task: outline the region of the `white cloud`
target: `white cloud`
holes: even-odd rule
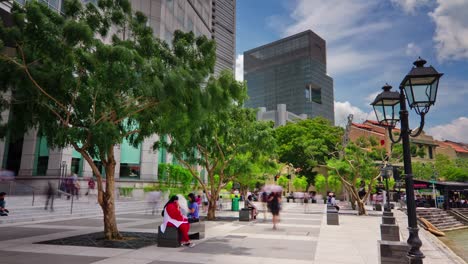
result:
[[[392,3],[397,6],[403,9],[404,12],[408,14],[414,14],[416,13],[416,9],[420,8],[420,7],[428,5],[430,2],[430,0],[391,0]]]
[[[310,29],[327,41],[327,61],[328,73],[335,78],[344,74],[362,71],[377,67],[383,64],[388,63],[388,59],[397,55],[396,51],[391,51],[379,49],[363,49],[362,44],[365,39],[374,39],[376,34],[381,33],[390,28],[392,24],[389,19],[375,13],[379,6],[378,1],[358,0],[351,1],[333,0],[298,0],[289,17],[294,21],[284,26],[286,21],[281,21],[281,17],[270,17],[269,22],[270,26],[279,31],[283,37],[292,35]]]
[[[236,58],[236,63],[235,76],[236,80],[241,81],[245,80],[244,79],[244,55],[242,54],[238,54]]]
[[[383,91],[381,90],[370,94],[365,98],[366,100],[365,102],[370,104],[371,103],[374,101],[378,94],[379,94]]]
[[[454,120],[450,123],[436,126],[428,129],[428,134],[432,135],[435,138],[441,140],[452,140],[452,141],[468,143],[468,133],[465,131],[468,131],[468,117],[461,117]]]
[[[349,102],[347,101],[343,102],[339,102],[335,101],[334,103],[335,113],[335,125],[341,126],[345,126],[347,123],[348,117],[351,113],[353,116],[353,122],[359,123],[369,119],[374,120],[375,120],[375,115],[371,112],[367,113],[359,108],[359,107],[354,106]]]
[[[459,60],[468,58],[468,1],[464,0],[437,0],[438,6],[433,12],[429,13],[436,25],[435,34],[433,39],[436,44],[437,56],[440,61],[449,60]]]
[[[407,44],[406,53],[406,55],[411,57],[416,58],[419,56],[421,56],[422,50],[419,46],[412,42]]]

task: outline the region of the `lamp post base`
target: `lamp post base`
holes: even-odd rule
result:
[[[410,249],[408,252],[409,263],[412,264],[423,264],[424,255],[420,250],[421,245],[422,247],[422,243],[418,235],[419,229],[418,227],[412,228],[413,227],[408,227],[409,233],[409,237],[407,241],[408,245],[409,245]]]

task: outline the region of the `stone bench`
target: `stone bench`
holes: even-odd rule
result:
[[[158,226],[157,245],[159,247],[180,247],[180,237],[179,230],[175,227],[167,227],[164,233],[161,232],[160,226]],[[190,227],[188,235],[191,240],[205,239],[205,221],[200,221],[198,222],[190,223]]]
[[[203,239],[205,238],[205,221],[200,220],[199,222],[190,223],[189,236],[189,238],[194,240]]]
[[[174,248],[180,246],[180,235],[178,229],[175,227],[166,227],[165,232],[163,233],[162,234],[160,226],[158,226],[157,245],[159,247],[170,247]]]
[[[251,214],[253,214],[253,208],[242,208],[239,212],[239,221],[250,221],[251,219]]]
[[[335,207],[331,206],[327,206],[327,225],[339,225],[339,216],[338,212]]]

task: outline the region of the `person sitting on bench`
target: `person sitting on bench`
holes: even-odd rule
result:
[[[199,209],[197,201],[196,203],[196,198],[194,194],[192,193],[191,192],[188,196],[189,200],[188,211],[189,211],[188,216],[188,222],[190,223],[199,222]]]
[[[9,211],[5,208],[6,204],[5,206],[6,203],[4,199],[6,194],[5,192],[1,192],[0,195],[0,216],[8,216]]]
[[[246,207],[251,210],[252,210],[252,217],[250,218],[255,219],[256,219],[257,213],[257,209],[255,205],[253,204],[253,200],[252,195],[249,195],[247,198],[246,203]]]
[[[187,218],[183,216],[179,208],[178,197],[174,195],[170,199],[166,204],[163,209],[162,214],[163,218],[163,222],[160,227],[161,232],[164,234],[166,227],[175,227],[178,229],[181,236],[181,245],[188,247],[193,247],[194,245],[192,242],[191,244],[188,234],[190,227],[189,223]]]

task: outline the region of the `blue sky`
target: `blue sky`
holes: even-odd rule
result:
[[[327,41],[327,72],[334,80],[336,125],[344,124],[347,114],[353,113],[357,122],[375,118],[369,104],[381,90],[380,88],[387,82],[396,88],[412,66],[412,62],[419,56],[424,58],[440,72],[445,74],[441,79],[437,101],[426,117],[425,131],[439,139],[448,139],[468,143],[468,0],[344,0],[237,0],[237,57],[236,78],[242,79],[243,52],[256,47],[305,30],[311,29]],[[418,124],[417,115],[412,111],[410,126],[415,128]]]

